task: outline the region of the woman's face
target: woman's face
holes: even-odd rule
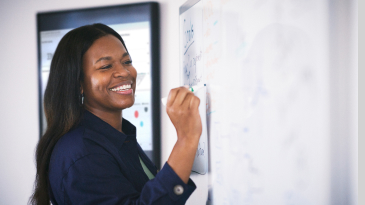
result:
[[[134,104],[134,95],[136,86],[135,82],[136,82],[137,73],[132,64],[131,58],[122,43],[115,37],[111,35],[107,35],[96,40],[84,55],[83,60],[84,79],[82,83],[81,92],[84,93],[84,105],[87,110],[110,111],[121,110],[130,107]]]

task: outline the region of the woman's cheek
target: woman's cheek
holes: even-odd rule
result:
[[[96,76],[91,77],[91,86],[93,90],[98,91],[104,91],[106,89],[106,85],[104,85],[105,83],[104,84],[105,80],[105,77],[100,76],[96,75]]]

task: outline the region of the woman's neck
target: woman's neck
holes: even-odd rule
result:
[[[108,112],[96,109],[94,109],[85,106],[86,111],[87,110],[107,123],[113,127],[117,130],[123,133],[122,128],[122,111]]]

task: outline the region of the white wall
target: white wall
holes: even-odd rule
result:
[[[359,91],[358,86],[359,88],[358,77],[359,79],[358,70],[358,64],[359,60],[358,51],[358,24],[359,26],[358,17],[358,0],[353,0],[350,8],[351,12],[351,16],[350,18],[352,23],[351,26],[351,53],[350,62],[351,70],[350,83],[351,91],[350,95],[352,96],[350,105],[351,109],[351,122],[350,128],[352,137],[350,143],[350,151],[351,149],[350,158],[353,160],[350,162],[352,169],[350,174],[351,178],[351,199],[353,204],[359,204],[357,200],[358,196],[359,196],[358,191],[358,169],[359,163],[358,165],[359,160],[358,156],[359,156],[358,138],[359,138],[358,134],[359,126],[358,122],[359,114],[358,115],[359,110],[358,95]]]
[[[51,0],[34,0],[30,1],[18,0],[0,0],[0,94],[1,98],[0,103],[0,204],[26,204],[31,194],[35,175],[34,153],[39,134],[37,67],[37,56],[36,13],[40,12],[92,7],[129,3],[142,2],[133,0],[106,0],[102,1],[94,0],[65,0],[61,1]],[[166,96],[171,88],[179,86],[178,59],[178,28],[179,8],[186,0],[159,0],[160,6],[161,22],[161,95]],[[176,139],[175,131],[162,107],[162,162],[166,161],[171,151]],[[201,204],[196,201],[190,200],[190,204]],[[193,195],[199,195],[198,191]]]

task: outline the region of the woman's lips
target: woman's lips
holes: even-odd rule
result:
[[[109,89],[109,90],[114,91],[126,90],[131,89],[132,86],[131,83],[127,83],[129,84],[125,84],[114,87]]]
[[[124,90],[114,91],[111,92],[115,92],[119,94],[124,94],[125,95],[132,94],[133,93],[133,89],[128,89]]]
[[[126,81],[124,82],[123,82],[114,87],[109,89],[110,91],[115,92],[119,94],[132,94],[133,92],[132,85],[132,81]]]

